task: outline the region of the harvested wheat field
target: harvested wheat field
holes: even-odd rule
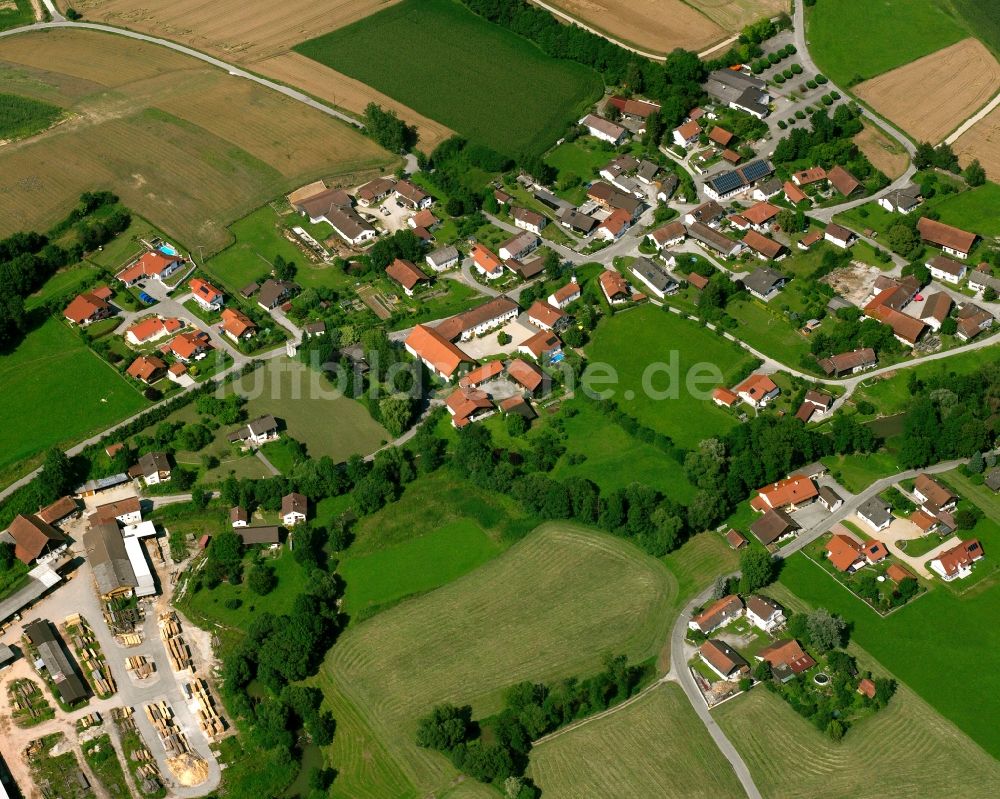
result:
[[[958,138],[952,147],[964,166],[974,159],[978,159],[986,171],[990,179],[1000,183],[1000,107],[997,107]]]
[[[681,0],[547,0],[546,4],[558,9],[593,28],[625,43],[652,53],[665,54],[678,47],[698,51],[727,37],[727,31]]]
[[[789,7],[787,0],[688,0],[688,4],[699,10],[729,33],[738,33],[746,26],[764,18],[772,18],[783,12],[788,13]]]
[[[0,236],[21,228],[45,228],[66,213],[83,190],[112,189],[127,205],[189,248],[203,247],[207,255],[231,242],[226,225],[306,179],[356,174],[361,178],[393,169],[398,160],[349,126],[272,91],[163,48],[106,34],[77,29],[25,34],[0,40],[0,76],[14,74],[18,93],[56,103],[70,112],[68,121],[37,136],[0,148]]]
[[[909,158],[902,146],[873,125],[865,125],[863,131],[854,137],[853,141],[868,158],[871,163],[888,177],[893,180],[903,174],[909,162]]]
[[[980,41],[969,38],[860,84],[853,91],[871,105],[874,109],[920,141],[939,142],[986,103],[1000,88],[1000,64]]]

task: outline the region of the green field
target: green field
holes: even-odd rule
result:
[[[1000,674],[983,664],[991,662],[1000,647],[1000,630],[994,622],[1000,610],[1000,582],[995,579],[978,583],[968,594],[961,594],[938,581],[932,590],[902,610],[884,618],[823,573],[821,567],[797,553],[786,562],[781,574],[781,583],[810,605],[825,607],[853,622],[852,638],[891,672],[995,757],[1000,756],[1000,736],[993,721],[1000,712]],[[1000,535],[982,543],[988,557],[1000,547]]]
[[[617,710],[605,717],[560,734],[532,749],[529,774],[541,788],[546,799],[576,799],[580,797],[600,797],[604,799],[644,799],[649,796],[664,799],[725,799],[745,796],[732,770],[694,712],[680,686],[670,683],[659,686],[628,706]]]
[[[0,9],[0,30],[4,30],[22,25],[32,24],[35,20],[31,0],[12,0],[17,8],[6,8]],[[1,134],[0,138],[4,138]]]
[[[811,54],[819,67],[832,80],[845,87],[857,76],[867,79],[905,64],[957,42],[968,35],[964,25],[943,9],[940,0],[837,0],[833,2],[819,0],[809,12],[808,33]]]
[[[608,364],[617,371],[617,383],[592,382],[593,390],[613,389],[614,398],[624,412],[634,415],[639,421],[667,435],[683,448],[692,448],[701,440],[723,433],[737,424],[736,417],[715,406],[710,399],[695,398],[687,389],[688,376],[694,374],[695,367],[706,367],[705,375],[714,372],[721,379],[715,383],[711,378],[694,386],[707,396],[719,382],[729,385],[731,380],[743,371],[752,358],[730,342],[690,321],[652,306],[647,306],[613,316],[601,322],[587,351],[590,362]],[[653,363],[669,364],[673,357],[678,365],[679,386],[677,398],[656,399],[643,389],[643,375]],[[675,387],[672,375],[657,371],[649,373],[649,384],[657,393]]]
[[[939,200],[933,198],[927,204],[939,213],[941,221],[978,234],[983,237],[1000,236],[1000,185],[992,182],[988,182],[983,185],[970,190],[947,196]]]
[[[800,366],[801,356],[810,354],[810,344],[807,338],[798,332],[786,318],[774,316],[759,302],[752,298],[728,304],[727,311],[739,323],[737,328],[731,331],[735,336],[761,352],[776,358],[789,365]],[[773,302],[780,304],[788,300],[789,288]]]
[[[887,708],[853,726],[843,741],[835,743],[792,710],[783,700],[760,687],[719,707],[712,715],[742,755],[765,799],[906,799],[913,796],[974,799],[983,795],[983,786],[1000,781],[1000,765],[906,686],[901,684]],[[878,765],[873,770],[867,766],[874,760]],[[880,672],[877,664],[869,664],[876,673]]]
[[[326,35],[298,44],[295,51],[359,80],[455,130],[459,134],[506,154],[541,153],[601,94],[602,83],[596,72],[577,64],[550,58],[532,43],[477,16],[454,0],[407,0]]]
[[[965,21],[970,30],[990,48],[996,53],[1000,53],[1000,2],[996,0],[948,0]]]
[[[30,136],[48,127],[57,121],[62,113],[61,109],[50,104],[33,99],[13,94],[0,93],[0,140],[11,140]]]
[[[53,318],[28,334],[14,351],[0,358],[0,417],[8,421],[0,433],[0,468],[19,462],[54,445],[77,441],[101,430],[141,409],[147,404],[139,392],[111,367],[86,348],[77,335],[60,320]]]
[[[500,547],[473,520],[463,519],[446,525],[405,542],[370,554],[351,557],[350,553],[340,562],[339,571],[347,584],[344,602],[345,611],[353,616],[397,601],[408,596],[426,592],[452,581],[494,557],[500,552]]]
[[[596,672],[603,652],[624,652],[633,660],[643,660],[657,654],[668,632],[678,587],[667,568],[621,540],[571,525],[547,524],[499,557],[444,587],[386,611],[346,632],[328,656],[317,679],[338,721],[338,732],[327,761],[339,771],[332,797],[416,797],[443,790],[456,774],[442,755],[417,748],[413,742],[417,719],[438,702],[471,703],[478,718],[499,710],[502,689],[521,680],[548,680]]]
[[[25,306],[28,311],[43,305],[52,299],[62,296],[69,300],[89,281],[102,275],[99,270],[88,264],[81,264],[61,270],[49,279],[40,289],[25,300]]]

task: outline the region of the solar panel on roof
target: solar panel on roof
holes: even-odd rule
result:
[[[762,178],[770,174],[772,170],[770,166],[766,161],[759,160],[748,163],[739,169],[743,174],[748,182],[753,182]]]
[[[709,183],[718,194],[724,194],[737,189],[744,185],[744,180],[736,171],[729,171],[721,173],[710,180]]]

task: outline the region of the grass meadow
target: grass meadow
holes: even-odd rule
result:
[[[532,750],[529,774],[542,789],[546,799],[574,799],[585,796],[606,799],[638,799],[655,796],[661,799],[734,799],[745,796],[732,770],[694,712],[681,688],[672,682],[658,686],[633,703],[604,717],[557,735]]]
[[[869,0],[838,0],[838,2],[817,2],[808,12],[808,39],[812,56],[821,70],[840,86],[847,86],[857,76],[867,79],[908,63],[954,43],[968,35],[963,24],[946,11],[941,0],[884,0],[874,3]]]
[[[494,560],[439,589],[390,609],[346,632],[328,656],[317,679],[338,721],[338,734],[326,758],[339,773],[331,795],[338,797],[422,796],[445,789],[456,772],[442,755],[417,748],[413,742],[417,719],[438,702],[472,703],[476,717],[483,717],[498,710],[503,688],[521,680],[548,680],[575,675],[584,676],[598,669],[603,652],[624,652],[635,662],[655,656],[667,635],[678,586],[667,568],[624,541],[568,524],[547,524]]]
[[[8,140],[26,137],[46,128],[58,120],[62,113],[58,107],[30,98],[8,93],[0,93],[0,140]]]
[[[822,573],[821,567],[797,553],[784,564],[780,582],[809,605],[825,607],[852,622],[852,639],[925,700],[939,713],[957,726],[995,758],[1000,758],[1000,738],[994,720],[1000,713],[1000,674],[984,665],[993,661],[1000,645],[1000,630],[994,622],[1000,610],[1000,582],[994,574],[991,579],[978,581],[964,594],[961,585],[947,586],[936,580],[932,590],[902,610],[883,618],[862,601]],[[984,549],[990,558],[990,542],[984,541]]]
[[[692,448],[702,440],[722,433],[737,424],[736,418],[713,404],[710,399],[696,399],[686,388],[687,375],[693,374],[694,367],[705,364],[718,369],[725,385],[742,373],[753,359],[732,343],[691,321],[652,306],[647,306],[616,315],[600,323],[586,352],[590,361],[608,364],[618,373],[618,383],[612,385],[615,400],[624,412],[634,415],[639,421],[669,436],[679,447]],[[658,362],[668,363],[675,356],[681,385],[676,399],[654,400],[643,387],[643,375],[651,364]],[[664,391],[673,384],[672,376],[659,373],[650,376],[650,384],[656,391]],[[718,384],[710,380],[698,384],[699,389],[708,393]],[[606,386],[592,380],[591,387],[598,392]]]
[[[31,24],[34,20],[34,13],[32,7],[31,0],[8,0],[8,2],[0,4],[0,30],[4,30],[22,25]]]
[[[76,334],[59,319],[52,318],[28,334],[14,351],[0,358],[0,417],[7,421],[0,431],[0,469],[30,458],[54,445],[76,442],[140,410],[148,404],[137,390],[111,367],[88,349]]]
[[[603,82],[595,72],[581,65],[548,57],[532,43],[477,16],[454,0],[407,0],[340,29],[297,45],[294,50],[364,83],[447,126],[467,138],[508,154],[543,152],[587,106],[600,96]]]

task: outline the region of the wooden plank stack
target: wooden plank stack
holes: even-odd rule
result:
[[[193,673],[194,667],[190,651],[181,634],[181,626],[175,612],[169,611],[160,615],[159,625],[160,633],[166,647],[172,670],[178,672],[189,670]]]
[[[138,679],[145,679],[152,675],[155,671],[155,663],[146,659],[145,656],[137,655],[139,656],[131,656],[126,658],[126,669]]]
[[[220,716],[210,692],[207,682],[201,678],[197,678],[185,686],[185,693],[197,703],[196,716],[200,727],[209,740],[214,740],[225,732],[226,728],[225,720]]]
[[[173,711],[165,700],[144,706],[147,717],[157,733],[168,757],[174,757],[190,751],[190,746],[186,737],[175,722]]]

